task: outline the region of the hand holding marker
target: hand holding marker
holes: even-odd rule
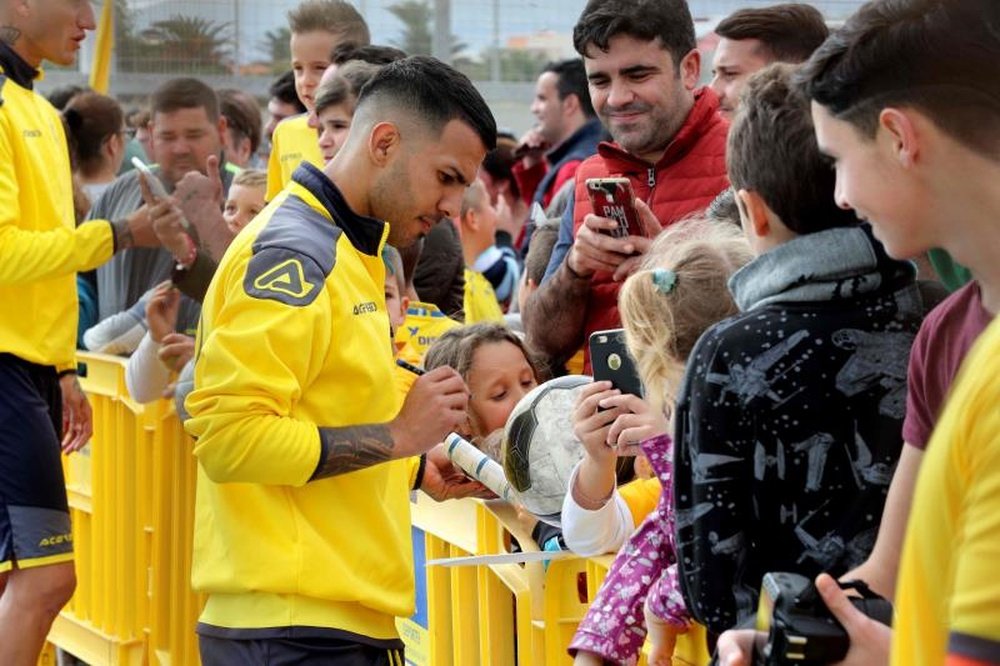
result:
[[[472,444],[456,433],[451,433],[446,438],[445,444],[447,454],[452,461],[465,472],[488,488],[501,498],[507,500],[512,499],[512,491],[501,466],[486,455]],[[425,374],[425,370],[398,358],[395,363],[400,367],[419,376]]]

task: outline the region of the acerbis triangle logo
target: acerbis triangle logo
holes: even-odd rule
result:
[[[289,259],[266,271],[254,280],[253,286],[262,291],[269,291],[299,299],[306,297],[316,286],[305,279],[303,266],[298,259]]]

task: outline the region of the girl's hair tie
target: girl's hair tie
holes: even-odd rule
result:
[[[652,280],[658,291],[664,294],[668,294],[672,292],[676,285],[677,281],[677,274],[671,270],[662,268],[658,268],[652,271]]]

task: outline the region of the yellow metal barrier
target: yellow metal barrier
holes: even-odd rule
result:
[[[129,399],[124,382],[124,359],[96,354],[79,355],[86,370],[80,382],[90,398],[94,414],[94,436],[87,447],[63,460],[73,528],[78,583],[75,595],[54,624],[48,640],[91,664],[196,664],[198,660],[193,628],[201,603],[190,591],[189,585],[194,491],[194,464],[190,440],[183,434],[168,400],[144,407]]]
[[[124,381],[124,360],[117,357],[81,353],[87,374],[80,379],[94,410],[94,438],[84,450],[63,459],[73,527],[78,584],[76,593],[54,624],[48,640],[95,666],[129,665],[194,666],[199,663],[195,625],[204,600],[190,590],[196,467],[190,439],[184,432],[169,400],[142,407],[128,397]],[[555,666],[572,663],[565,650],[606,572],[612,558],[553,560],[547,568],[539,562],[468,567],[424,567],[426,561],[437,558],[507,553],[514,538],[527,550],[536,546],[517,520],[514,509],[505,503],[468,500],[437,503],[419,493],[412,507],[418,607],[415,617],[397,622],[407,647],[406,660],[414,666]],[[680,639],[675,664],[707,664],[703,633],[695,630]],[[53,647],[49,646],[39,664],[53,664]]]

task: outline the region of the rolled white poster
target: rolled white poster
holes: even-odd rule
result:
[[[452,433],[447,436],[445,441],[447,454],[454,464],[495,493],[504,500],[513,499],[512,490],[500,465],[469,442],[456,433]]]

